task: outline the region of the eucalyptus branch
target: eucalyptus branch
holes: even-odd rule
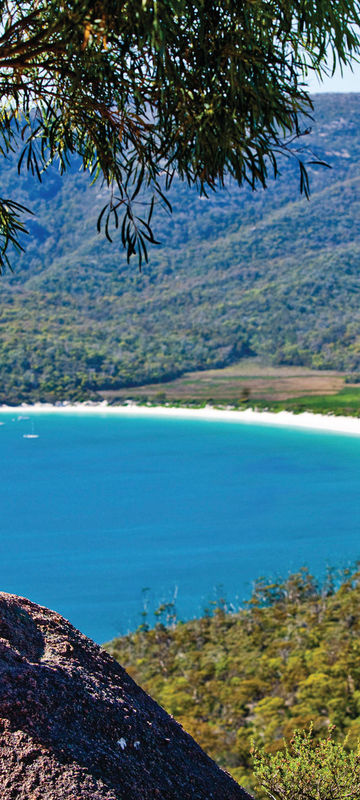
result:
[[[61,173],[67,169],[72,154],[78,154],[93,180],[101,178],[110,186],[114,181],[121,204],[108,205],[109,220],[103,216],[100,228],[108,236],[110,220],[118,230],[128,259],[136,252],[140,264],[147,259],[147,245],[157,243],[152,229],[153,197],[169,206],[157,178],[163,173],[165,190],[169,190],[174,173],[205,195],[224,185],[228,175],[240,185],[246,183],[253,189],[266,186],[270,175],[278,177],[282,156],[294,158],[298,164],[300,191],[309,196],[308,164],[323,163],[315,158],[311,161],[291,144],[309,129],[305,119],[311,119],[312,103],[304,84],[308,70],[314,67],[320,76],[327,72],[327,43],[333,59],[345,64],[360,56],[360,41],[355,27],[359,22],[359,0],[340,0],[335,4],[322,0],[300,6],[296,1],[260,0],[255,3],[239,3],[235,0],[220,4],[215,0],[148,0],[79,0],[75,3],[42,0],[22,2],[10,0],[0,3],[0,79],[3,109],[10,109],[8,117],[0,117],[0,134],[4,139],[3,153],[18,142],[20,162],[39,180],[54,160],[59,159]],[[139,197],[149,197],[148,215],[140,216],[135,212]]]

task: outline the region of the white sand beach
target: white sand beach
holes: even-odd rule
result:
[[[297,414],[286,411],[275,412],[254,410],[254,409],[237,410],[229,408],[216,408],[209,406],[198,408],[140,405],[130,402],[124,405],[114,406],[109,405],[105,402],[99,403],[71,403],[65,402],[61,404],[36,403],[32,405],[8,406],[0,406],[0,413],[15,415],[25,415],[37,413],[72,414],[90,414],[134,417],[155,416],[164,418],[195,419],[209,421],[267,425],[273,427],[288,427],[360,436],[360,418],[346,416],[326,415],[305,412]]]

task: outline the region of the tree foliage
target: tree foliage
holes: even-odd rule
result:
[[[156,208],[153,221],[164,245],[152,253],[151,261],[143,275],[127,267],[124,253],[117,254],[107,240],[96,233],[97,208],[107,190],[89,186],[87,176],[72,169],[62,179],[54,167],[41,185],[32,181],[31,175],[21,188],[17,180],[16,157],[3,163],[2,193],[32,208],[26,252],[16,259],[16,272],[1,279],[0,336],[1,387],[0,403],[91,399],[98,392],[168,380],[185,372],[233,364],[251,352],[265,363],[302,365],[316,369],[360,370],[360,311],[358,297],[360,245],[360,95],[321,95],[315,99],[315,125],[309,138],[312,149],[325,158],[327,153],[335,169],[311,168],[312,195],[309,202],[297,195],[297,171],[295,162],[289,162],[285,173],[265,191],[252,192],[250,186],[214,193],[205,201],[176,178],[169,195],[175,212],[170,220]],[[334,411],[334,398],[304,398],[297,409]],[[335,401],[341,413],[358,414],[359,402],[356,391],[352,398],[341,395]],[[224,395],[209,385],[205,399],[232,400],[223,381]],[[237,400],[243,397],[244,380],[239,382]],[[250,401],[258,403],[258,396],[251,391]]]
[[[39,179],[54,160],[64,172],[75,153],[93,179],[102,178],[110,192],[100,215],[98,225],[111,240],[113,228],[119,228],[128,259],[136,252],[140,262],[147,257],[147,243],[155,241],[150,222],[155,202],[168,204],[166,194],[175,173],[204,194],[222,185],[228,175],[238,182],[266,186],[269,171],[277,175],[279,153],[293,154],[299,160],[301,189],[308,193],[308,179],[302,153],[293,148],[293,139],[302,133],[302,118],[311,115],[312,105],[303,80],[310,69],[322,75],[330,57],[330,70],[338,62],[345,64],[360,52],[360,43],[354,27],[360,22],[358,0],[315,0],[311,3],[295,0],[196,0],[78,0],[72,2],[53,0],[0,0],[0,82],[1,88],[0,151],[2,156],[19,149],[19,169],[26,168]],[[18,247],[23,226],[18,205],[2,197],[0,205],[1,267],[8,264],[8,243]]]
[[[357,750],[348,752],[342,743],[336,743],[332,738],[332,728],[330,727],[328,737],[319,741],[314,740],[311,725],[308,731],[296,731],[289,745],[284,746],[286,750],[271,754],[255,749],[254,753],[255,775],[266,794],[272,800],[355,800],[360,797],[360,745]]]
[[[106,648],[154,698],[180,721],[183,726],[215,760],[257,797],[265,797],[254,781],[251,741],[258,752],[266,751],[260,762],[264,765],[263,776],[271,776],[275,762],[281,767],[286,764],[285,739],[291,758],[293,780],[286,784],[287,766],[277,777],[282,791],[295,789],[296,752],[291,744],[294,730],[313,727],[311,740],[299,744],[302,759],[313,760],[315,770],[323,753],[326,765],[334,763],[338,771],[344,762],[343,775],[350,780],[349,770],[360,736],[360,570],[345,571],[342,578],[330,571],[322,584],[318,582],[304,569],[284,580],[267,583],[263,580],[257,581],[251,600],[236,614],[220,597],[202,618],[173,625],[175,610],[171,610],[171,621],[166,608],[154,627],[147,630],[144,622],[138,631],[111,642]],[[306,800],[345,800],[347,793],[325,795],[326,781],[323,794],[309,794]],[[329,724],[334,726],[332,739],[340,746],[314,745],[328,735]],[[284,795],[273,793],[277,800],[305,800],[305,794]],[[358,786],[360,765],[358,754],[353,764]],[[149,614],[145,621],[151,624],[152,620]],[[306,780],[306,768],[300,774]],[[277,753],[277,761],[269,757]]]

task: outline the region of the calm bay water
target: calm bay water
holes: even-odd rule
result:
[[[250,596],[253,581],[260,576],[282,576],[305,565],[321,577],[327,565],[344,566],[360,557],[360,437],[223,422],[151,418],[128,418],[95,414],[32,414],[28,420],[0,411],[0,519],[0,587],[57,610],[99,643],[139,625],[145,586],[150,600],[149,624],[155,622],[151,611],[163,601],[170,601],[177,586],[177,608],[180,619],[199,615],[217,596],[225,594],[229,601],[240,602]],[[32,419],[38,439],[22,438],[32,430]]]

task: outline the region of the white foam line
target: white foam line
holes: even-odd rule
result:
[[[35,413],[74,414],[88,414],[135,417],[154,417],[205,420],[267,425],[274,427],[293,427],[303,429],[356,435],[360,435],[360,418],[320,414],[305,412],[297,414],[287,411],[273,412],[250,409],[241,410],[227,409],[219,409],[208,406],[198,409],[184,407],[148,406],[131,403],[120,406],[110,406],[106,402],[98,403],[82,403],[74,404],[65,402],[57,405],[44,403],[26,404],[14,407],[4,405],[0,407],[0,413],[8,413],[13,415]]]

